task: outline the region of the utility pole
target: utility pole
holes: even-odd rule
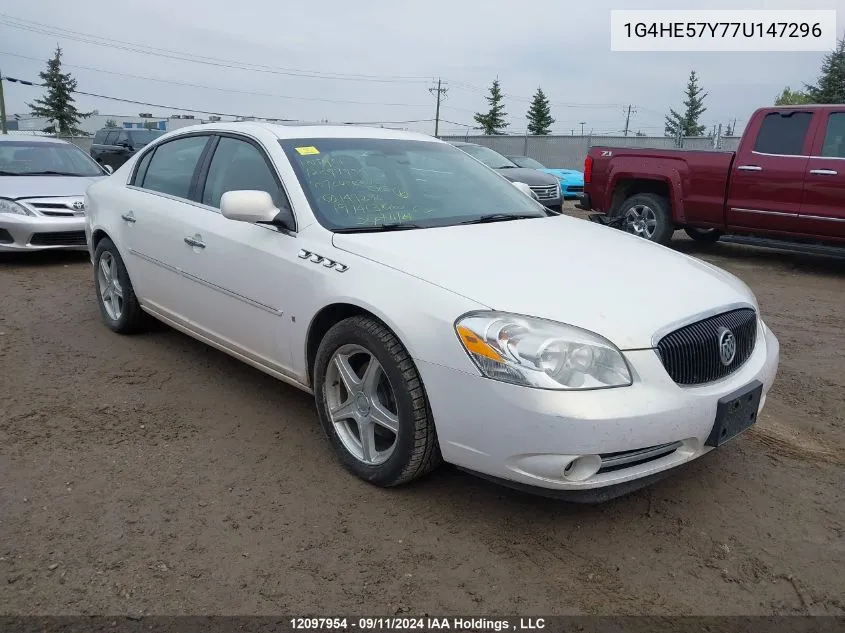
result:
[[[583,138],[584,134],[584,127],[586,123],[587,122],[580,122],[581,130],[581,135]]]
[[[5,104],[3,86],[3,79],[2,72],[0,72],[0,128],[2,128],[2,134],[6,135],[8,134],[7,127],[7,122]]]
[[[438,78],[437,85],[438,86],[429,88],[429,92],[436,95],[436,105],[435,128],[434,136],[438,138],[439,132],[440,108],[441,102],[441,98],[445,96],[448,89],[442,86],[441,78]]]
[[[624,136],[626,137],[628,136],[630,119],[632,112],[633,107],[630,103],[627,107],[627,111],[624,132]],[[636,113],[636,109],[634,108],[632,113]]]

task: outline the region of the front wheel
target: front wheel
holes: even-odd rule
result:
[[[704,244],[711,244],[717,242],[723,234],[719,229],[704,229],[692,227],[688,227],[683,230],[689,237],[695,241]]]
[[[675,229],[671,214],[668,200],[662,196],[648,193],[632,195],[624,201],[616,215],[622,220],[622,228],[628,232],[648,240],[665,245],[670,242]]]
[[[319,345],[314,368],[314,393],[320,421],[336,455],[346,468],[363,480],[384,487],[406,483],[433,470],[441,460],[433,419],[418,371],[408,353],[393,332],[382,323],[370,317],[357,316],[342,321],[331,328]]]

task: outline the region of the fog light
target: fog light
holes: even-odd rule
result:
[[[564,478],[571,481],[583,481],[595,475],[601,467],[602,461],[600,455],[586,455],[578,457],[565,466],[562,473]]]

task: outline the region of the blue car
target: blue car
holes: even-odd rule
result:
[[[567,169],[554,169],[548,168],[539,162],[529,157],[523,156],[506,156],[512,161],[520,167],[534,169],[553,175],[560,180],[562,196],[566,199],[573,199],[578,197],[583,191],[583,172],[577,170]]]

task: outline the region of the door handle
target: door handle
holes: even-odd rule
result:
[[[742,165],[737,168],[740,171],[762,171],[762,167],[755,165]]]
[[[820,175],[838,175],[838,172],[834,170],[824,169],[814,169],[809,171],[811,174]]]
[[[121,218],[125,221],[131,223],[135,223],[136,219],[133,212],[129,210],[129,212],[125,214],[121,214]]]
[[[201,248],[205,248],[206,245],[201,241],[201,236],[197,235],[193,237],[185,237],[184,240],[185,243],[193,247]]]

